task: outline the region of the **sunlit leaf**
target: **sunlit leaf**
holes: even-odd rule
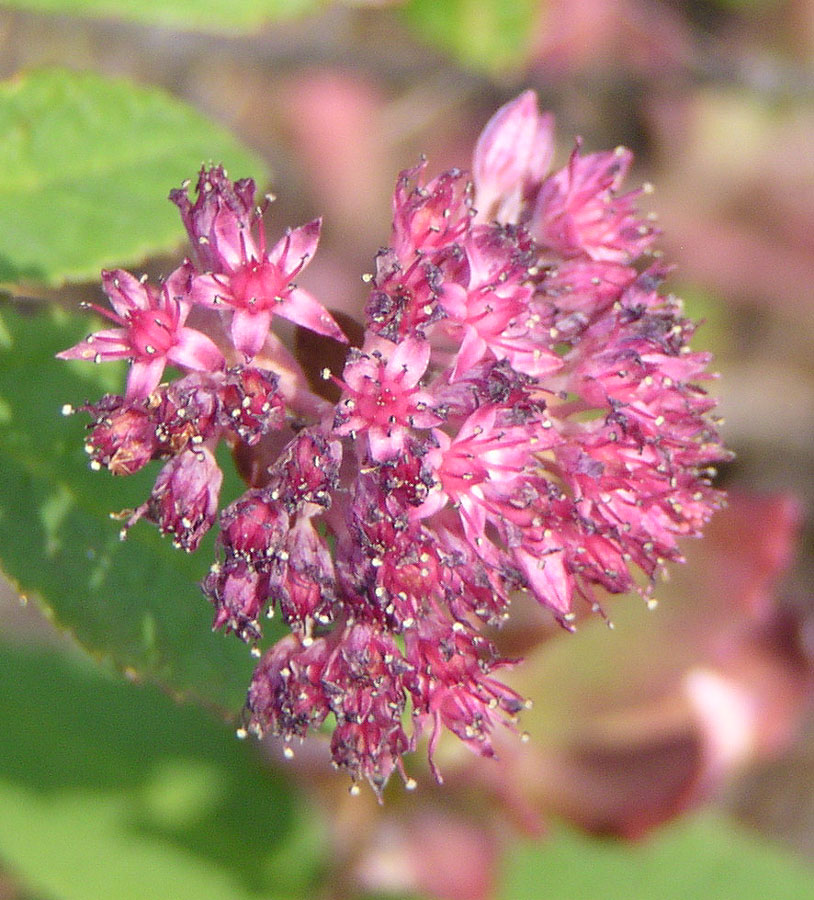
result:
[[[465,65],[479,70],[496,71],[520,67],[526,60],[534,37],[534,27],[542,9],[539,0],[432,0],[409,0],[403,10],[405,19],[421,37],[454,57]]]
[[[549,840],[519,844],[510,850],[504,865],[504,884],[498,900],[523,900],[543,896],[552,900],[571,900],[575,898],[600,897],[604,900],[630,900],[635,897],[650,900],[685,900],[690,897],[702,897],[709,900],[797,900],[811,895],[812,873],[790,854],[768,844],[725,821],[708,816],[684,821],[661,831],[643,843],[629,843],[591,838],[559,828]]]
[[[99,18],[121,19],[179,29],[229,33],[256,29],[264,23],[287,19],[307,13],[325,5],[325,0],[231,0],[227,3],[214,0],[119,0],[7,0],[2,5],[36,12]]]
[[[95,670],[88,662],[65,660],[53,651],[13,649],[0,644],[0,681],[3,685],[0,754],[0,857],[25,887],[53,900],[155,900],[291,900],[312,897],[323,844],[316,821],[307,815],[288,782],[262,766],[253,748],[238,741],[232,731],[193,706],[179,706],[156,688],[133,686]]]
[[[225,131],[191,108],[162,91],[88,73],[45,68],[0,84],[0,261],[0,282],[11,283],[26,280],[57,286],[67,280],[96,280],[100,267],[126,266],[181,243],[184,232],[176,209],[167,199],[168,191],[194,175],[203,163],[224,163],[236,177],[251,175],[262,182],[265,170],[261,162]]]

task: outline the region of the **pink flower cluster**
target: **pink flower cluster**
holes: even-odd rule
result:
[[[481,755],[491,756],[494,725],[514,722],[525,701],[494,677],[507,664],[481,629],[505,620],[513,592],[528,591],[568,629],[580,602],[598,610],[603,593],[645,592],[668,560],[679,560],[678,537],[697,534],[721,498],[710,484],[713,463],[725,457],[709,415],[713,402],[701,388],[709,356],[689,349],[694,324],[682,317],[680,302],[658,291],[666,269],[642,260],[657,235],[635,207],[640,191],[619,193],[632,156],[625,150],[582,155],[579,144],[564,168],[550,173],[553,123],[528,91],[496,112],[477,142],[471,176],[454,169],[427,181],[423,164],[401,174],[395,191],[391,246],[378,254],[366,306],[364,342],[348,351],[343,373],[324,372],[342,391],[336,405],[311,391],[302,368],[271,328],[275,315],[338,341],[347,341],[325,306],[294,282],[316,251],[320,221],[291,230],[268,250],[251,179],[232,183],[220,167],[201,171],[193,200],[185,187],[172,193],[190,237],[194,253],[156,289],[119,270],[102,276],[116,327],[95,333],[60,357],[131,360],[126,393],[92,404],[87,448],[94,466],[129,475],[153,459],[166,459],[151,495],[128,523],[145,516],[187,551],[219,520],[218,558],[202,585],[220,626],[253,645],[261,639],[261,618],[278,610],[292,632],[262,656],[248,691],[245,731],[280,734],[287,744],[331,720],[333,762],[380,792],[395,768],[406,779],[401,757],[428,731],[430,758],[444,727]],[[213,451],[222,440],[238,454],[251,488],[218,514],[221,475]],[[167,362],[187,373],[168,384],[160,383]]]

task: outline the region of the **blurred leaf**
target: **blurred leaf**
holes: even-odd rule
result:
[[[551,900],[573,900],[577,898],[600,897],[604,900],[629,900],[634,897],[649,900],[686,900],[691,897],[702,897],[706,900],[797,900],[812,896],[812,873],[790,854],[772,846],[724,821],[702,816],[664,829],[652,839],[638,844],[596,839],[563,829],[557,829],[551,838],[542,842],[520,844],[510,851],[505,862],[503,889],[499,894],[500,900],[521,900],[543,896]]]
[[[782,0],[712,0],[717,5],[735,12],[747,14],[764,14],[770,11],[774,8],[781,6]]]
[[[193,556],[175,550],[146,522],[136,525],[125,542],[119,541],[117,525],[109,520],[109,512],[137,506],[148,497],[159,463],[125,480],[90,470],[83,449],[86,415],[64,418],[59,414],[63,403],[80,404],[120,390],[124,380],[118,366],[56,361],[52,356],[94,329],[90,319],[56,312],[23,315],[5,308],[0,319],[7,333],[0,347],[0,500],[0,566],[22,592],[35,594],[58,625],[71,630],[84,647],[114,664],[236,713],[242,705],[253,665],[246,647],[233,637],[210,632],[212,612],[197,586],[213,558],[212,535]],[[236,494],[235,477],[226,488],[227,500]]]
[[[732,310],[717,296],[700,286],[688,284],[680,287],[678,292],[684,302],[684,316],[700,324],[692,340],[692,350],[710,352],[717,358],[725,358],[732,353],[732,343],[733,319]]]
[[[99,18],[121,19],[185,30],[232,33],[256,29],[266,22],[287,19],[310,12],[325,5],[325,0],[231,0],[227,3],[215,0],[120,0],[5,0],[2,5],[36,12]]]
[[[542,10],[540,0],[433,0],[409,0],[402,11],[406,20],[422,38],[450,54],[465,65],[478,70],[497,71],[522,66],[529,54],[534,36],[534,27]]]
[[[184,232],[176,208],[167,199],[169,190],[195,175],[202,163],[222,162],[241,176],[252,174],[263,180],[265,167],[226,132],[189,107],[161,91],[85,72],[43,69],[0,84],[0,274],[0,282],[34,281],[56,286],[67,280],[95,279],[103,266],[126,266],[181,243]]]
[[[311,897],[320,864],[320,832],[284,779],[262,767],[252,748],[239,742],[230,731],[194,707],[180,707],[156,688],[132,686],[96,671],[84,660],[63,659],[52,651],[14,649],[0,645],[0,681],[3,685],[3,727],[0,738],[0,857],[28,888],[55,900],[156,900],[237,900]]]

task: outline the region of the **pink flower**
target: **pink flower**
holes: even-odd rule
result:
[[[432,431],[436,446],[427,450],[423,463],[436,479],[436,483],[428,498],[412,514],[418,518],[425,518],[438,512],[450,504],[458,511],[464,533],[477,552],[486,542],[486,523],[488,519],[502,520],[502,505],[509,502],[531,463],[533,439],[528,428],[501,423],[503,410],[496,406],[483,404],[465,420],[453,439],[439,429]]]
[[[300,642],[294,634],[281,640],[261,660],[250,688],[247,708],[249,716],[248,730],[262,734],[269,728],[282,735],[287,745],[295,737],[303,737],[309,727],[318,726],[330,712],[337,718],[332,740],[332,754],[337,764],[350,772],[355,780],[365,777],[379,794],[395,768],[399,769],[405,779],[401,757],[411,746],[400,721],[406,704],[402,680],[409,669],[391,636],[369,625],[359,624],[339,628],[332,639],[321,638]]]
[[[205,447],[195,449],[187,449],[169,461],[160,472],[150,497],[144,505],[135,511],[126,524],[124,533],[143,516],[157,524],[162,534],[171,535],[175,546],[188,552],[194,551],[217,517],[218,499],[223,476],[211,451]]]
[[[392,636],[373,625],[360,623],[348,626],[341,634],[323,672],[323,684],[337,722],[330,747],[334,761],[349,772],[355,780],[366,778],[379,795],[395,769],[399,770],[405,782],[409,783],[403,768],[402,755],[410,749],[411,743],[404,729],[402,719],[406,706],[404,679],[411,667],[405,660]]]
[[[566,167],[546,179],[541,185],[529,222],[529,231],[540,244],[566,259],[583,253],[594,260],[627,264],[636,258],[653,243],[658,231],[636,213],[635,202],[642,190],[619,195],[619,188],[632,162],[632,153],[624,148],[580,157],[578,143]]]
[[[89,427],[90,433],[84,448],[91,458],[91,467],[97,469],[105,466],[115,475],[126,475],[133,474],[145,466],[157,453],[160,443],[156,430],[157,422],[153,411],[143,399],[131,402],[125,401],[122,397],[107,395],[98,403],[84,409],[95,418]]]
[[[248,446],[254,446],[268,433],[283,427],[285,420],[285,407],[278,389],[278,379],[274,372],[251,367],[238,366],[227,370],[221,396],[225,427]]]
[[[493,647],[485,638],[457,623],[451,627],[439,622],[427,622],[407,635],[407,654],[415,664],[408,677],[408,684],[414,706],[414,715],[422,725],[426,721],[432,722],[429,750],[431,759],[440,737],[442,725],[448,728],[475,752],[483,756],[495,755],[490,736],[494,726],[506,716],[512,717],[525,707],[525,701],[515,692],[492,678],[490,672],[508,662],[497,659]],[[436,778],[440,781],[440,774],[435,770]]]
[[[170,192],[169,198],[179,209],[182,220],[190,239],[194,256],[201,270],[214,272],[229,271],[239,265],[242,259],[245,235],[249,233],[257,218],[255,202],[255,182],[248,178],[233,182],[229,180],[222,166],[215,166],[209,169],[202,167],[197,178],[195,203],[191,203],[188,194],[189,181]]]
[[[319,726],[331,710],[323,682],[323,672],[332,648],[327,639],[319,638],[305,645],[297,635],[291,634],[278,641],[262,658],[255,672],[249,689],[247,703],[248,729],[259,735],[269,730],[282,735],[288,744],[294,737],[303,738],[310,728]]]
[[[553,155],[553,116],[548,113],[542,115],[538,112],[536,95],[530,89],[498,110],[481,133],[474,151],[472,174],[475,188],[479,222],[520,222],[523,207],[536,192],[547,172]]]
[[[266,568],[259,568],[241,559],[231,559],[224,564],[215,563],[210,567],[210,571],[202,583],[203,592],[212,602],[216,610],[212,629],[224,628],[228,632],[234,632],[241,640],[254,642],[259,640],[262,634],[258,621],[262,609],[266,606],[270,590],[271,574]]]
[[[288,231],[270,250],[266,249],[261,210],[254,211],[254,183],[247,180],[234,185],[226,179],[222,169],[217,168],[200,174],[196,203],[191,204],[184,189],[172,193],[171,198],[179,207],[192,242],[204,267],[211,271],[194,277],[190,286],[191,299],[197,303],[217,309],[232,307],[231,336],[235,349],[252,359],[261,349],[267,338],[272,319],[275,314],[318,333],[346,343],[347,339],[326,309],[308,292],[296,286],[294,280],[303,270],[315,253],[319,239],[321,219]],[[251,232],[256,228],[260,231],[256,239]]]
[[[168,362],[187,369],[209,371],[219,368],[223,360],[221,352],[207,335],[183,325],[192,307],[186,290],[192,272],[186,263],[175,271],[158,290],[121,269],[102,273],[103,285],[114,311],[110,312],[93,306],[97,312],[116,323],[119,327],[96,332],[73,347],[58,354],[60,359],[88,359],[97,362],[115,359],[127,359],[131,361],[126,394],[127,399],[146,397],[157,387]]]
[[[456,241],[465,235],[468,230],[472,213],[472,187],[464,173],[456,169],[450,170],[422,185],[419,180],[427,164],[423,160],[417,167],[400,172],[393,200],[393,247],[399,259],[406,263],[415,252],[431,257],[434,252],[444,252]]]
[[[532,245],[523,231],[479,227],[472,231],[463,247],[469,270],[467,281],[449,281],[442,286],[439,298],[445,316],[440,325],[460,343],[450,380],[455,381],[486,357],[508,360],[516,371],[539,378],[556,371],[561,366],[561,358],[549,348],[550,336],[539,327],[539,318],[532,304],[534,289],[529,280]]]
[[[378,337],[367,343],[367,352],[351,350],[344,371],[344,381],[338,383],[345,389],[334,422],[335,433],[339,435],[366,435],[373,460],[382,461],[399,453],[412,428],[428,428],[441,423],[441,418],[433,410],[433,395],[418,385],[428,366],[431,348],[426,340],[406,337],[399,345]]]
[[[374,286],[365,310],[370,331],[395,342],[406,336],[422,336],[427,328],[444,315],[436,302],[445,279],[465,272],[466,264],[460,244],[470,231],[473,214],[471,185],[460,170],[451,170],[425,184],[420,183],[425,165],[423,161],[418,167],[400,172],[393,198],[394,215],[391,247],[377,254]]]
[[[553,151],[551,115],[539,115],[534,92],[527,91],[500,109],[488,123],[477,144],[473,165],[478,221],[491,221],[524,223],[540,246],[565,260],[583,254],[594,260],[626,264],[635,259],[653,243],[658,231],[636,213],[635,204],[643,189],[619,195],[619,188],[631,165],[633,153],[623,148],[581,157],[579,140],[567,165],[556,173],[548,174]]]
[[[293,522],[286,539],[282,555],[285,561],[278,576],[275,572],[272,578],[272,592],[278,596],[282,617],[292,630],[301,631],[307,636],[311,635],[316,624],[324,626],[333,621],[337,608],[337,594],[333,561],[328,545],[314,527],[311,517],[302,515]]]
[[[348,351],[335,405],[310,389],[304,371],[270,328],[274,314],[339,341],[346,339],[323,305],[294,283],[318,247],[320,220],[290,231],[267,251],[251,180],[231,182],[220,167],[201,171],[194,203],[183,189],[172,193],[193,244],[195,264],[185,263],[157,293],[124,273],[104,276],[120,328],[94,335],[62,357],[131,357],[128,394],[87,408],[95,418],[88,441],[92,464],[125,475],[157,459],[166,460],[148,501],[131,516],[128,527],[143,515],[189,551],[219,517],[218,557],[202,586],[214,609],[214,623],[255,646],[262,638],[261,617],[277,611],[292,633],[267,650],[253,677],[246,710],[247,730],[279,734],[287,748],[331,717],[333,763],[380,792],[395,770],[411,785],[401,759],[428,730],[430,763],[445,728],[480,756],[493,756],[497,725],[512,727],[526,702],[495,675],[512,664],[479,629],[506,621],[512,595],[524,591],[569,631],[583,610],[601,611],[601,597],[635,590],[647,596],[668,562],[681,560],[680,538],[698,535],[722,498],[712,485],[715,462],[726,459],[710,414],[715,404],[703,389],[709,356],[689,349],[694,326],[659,288],[666,269],[641,263],[656,234],[634,207],[640,192],[619,193],[632,157],[627,151],[572,156],[565,169],[549,174],[553,126],[529,91],[496,112],[474,150],[474,184],[457,168],[425,181],[423,163],[400,174],[393,199],[392,245],[377,255],[361,348]],[[213,452],[224,440],[250,488],[218,515],[220,471]],[[167,360],[194,371],[167,386],[157,386]],[[202,333],[183,327],[192,305]]]

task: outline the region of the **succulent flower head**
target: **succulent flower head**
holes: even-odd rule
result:
[[[667,269],[644,258],[657,234],[635,207],[641,192],[620,193],[632,159],[628,150],[582,155],[579,145],[563,168],[551,171],[553,122],[528,91],[495,113],[476,145],[472,177],[457,168],[427,180],[424,161],[399,175],[394,195],[391,246],[379,252],[370,285],[362,344],[348,351],[342,372],[324,372],[341,394],[335,404],[314,393],[299,363],[270,328],[275,314],[339,342],[347,341],[325,305],[295,283],[317,250],[320,221],[289,230],[268,250],[252,180],[231,182],[220,167],[201,171],[194,201],[185,186],[171,194],[193,243],[193,255],[157,290],[120,271],[103,275],[117,328],[96,333],[61,357],[132,360],[126,394],[85,407],[93,419],[87,441],[92,466],[127,475],[158,459],[164,461],[151,496],[127,521],[147,518],[189,551],[218,519],[217,559],[202,584],[217,627],[232,631],[262,655],[248,692],[246,730],[281,735],[287,749],[329,720],[333,762],[380,793],[395,770],[411,785],[401,758],[427,733],[431,759],[446,728],[480,756],[494,755],[493,732],[500,723],[512,728],[525,703],[496,676],[517,661],[504,659],[481,629],[505,621],[514,593],[527,592],[568,630],[580,608],[601,609],[608,595],[648,590],[668,562],[682,559],[678,539],[698,534],[722,497],[711,485],[715,462],[725,458],[711,415],[714,403],[702,388],[710,358],[688,346],[694,330],[676,300],[659,292]],[[230,448],[249,489],[218,514],[221,473],[214,454],[220,441]],[[261,653],[262,618],[277,611],[291,633]],[[179,380],[159,384],[167,361],[183,370]],[[194,309],[196,331],[184,325]]]

